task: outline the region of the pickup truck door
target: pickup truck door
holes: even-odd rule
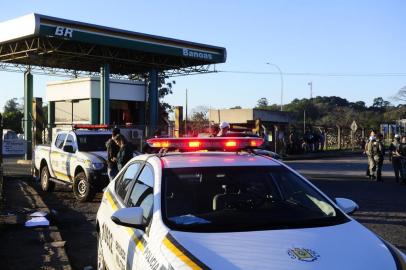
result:
[[[69,181],[73,181],[74,173],[74,167],[73,169],[74,164],[73,160],[77,149],[76,142],[74,137],[72,134],[68,134],[63,147],[62,149],[61,158],[61,173],[67,176]],[[67,149],[69,146],[69,150]]]
[[[63,146],[67,136],[67,133],[59,133],[51,146],[50,158],[51,168],[56,178],[62,180],[66,180],[68,179],[66,175],[64,175],[62,167],[63,165],[62,159],[63,155]]]

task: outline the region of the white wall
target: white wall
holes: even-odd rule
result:
[[[46,96],[47,101],[57,101],[79,99],[100,98],[100,83],[99,78],[86,78],[80,79],[47,83]],[[110,99],[115,100],[141,101],[145,101],[145,86],[143,82],[136,81],[114,80],[110,80]]]

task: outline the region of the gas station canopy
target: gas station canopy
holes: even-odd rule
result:
[[[168,71],[177,74],[196,72],[204,72],[209,64],[222,63],[226,61],[226,52],[225,48],[186,41],[129,31],[80,22],[36,14],[31,14],[0,23],[0,65],[29,66],[77,71],[99,72],[101,66],[108,64],[111,74],[126,75],[147,73],[152,69],[162,72]]]

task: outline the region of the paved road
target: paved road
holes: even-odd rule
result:
[[[285,162],[290,166],[304,175],[323,191],[332,198],[337,197],[343,197],[351,199],[358,203],[361,208],[353,215],[357,220],[401,249],[406,253],[406,185],[395,182],[391,164],[385,160],[383,175],[384,183],[376,182],[365,178],[366,163],[366,159],[361,157],[347,157],[345,158],[339,158],[320,160],[313,160],[291,161]]]
[[[406,185],[396,184],[392,175],[390,164],[385,164],[384,171],[385,182],[381,183],[373,182],[365,178],[366,160],[358,157],[349,157],[332,159],[291,161],[285,162],[290,166],[309,176],[310,180],[331,197],[344,197],[352,199],[359,204],[360,209],[353,217],[406,252]],[[96,269],[96,243],[95,220],[96,214],[102,194],[98,194],[94,201],[89,203],[79,203],[74,200],[72,192],[68,188],[59,186],[54,193],[39,192],[50,209],[55,209],[58,213],[56,220],[63,239],[67,241],[66,246],[67,253],[74,269],[82,269],[86,266],[92,266]],[[39,185],[31,182],[32,186],[39,190]]]

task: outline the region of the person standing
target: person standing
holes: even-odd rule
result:
[[[117,155],[119,151],[119,147],[116,143],[114,139],[119,133],[120,135],[120,129],[115,127],[112,131],[112,137],[106,142],[107,154],[107,167],[108,165],[107,172],[110,181],[112,181],[117,174],[118,173],[117,162]]]
[[[399,134],[395,134],[394,139],[391,144],[389,149],[393,168],[395,176],[396,182],[399,182],[399,178],[401,166],[400,153],[400,136]]]
[[[376,137],[371,135],[367,144],[366,149],[366,154],[368,158],[368,175],[370,179],[374,180],[376,179],[375,175],[376,169],[376,163],[374,159],[374,148],[376,141]]]
[[[230,128],[230,124],[227,122],[222,122],[219,126],[220,130],[217,135],[217,137],[225,137],[228,132]]]
[[[120,171],[126,164],[129,161],[133,158],[133,153],[132,148],[123,135],[119,134],[114,138],[118,146],[119,146],[119,150],[117,156],[117,163],[118,171]]]
[[[382,178],[382,170],[385,152],[385,149],[383,143],[383,135],[382,133],[378,133],[376,142],[375,143],[373,147],[373,157],[375,161],[376,167],[376,177],[377,181],[383,181]]]

